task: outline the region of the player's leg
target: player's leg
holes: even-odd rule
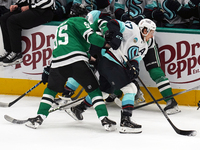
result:
[[[40,126],[44,120],[45,119],[46,119],[49,114],[49,110],[52,106],[53,102],[54,104],[54,99],[57,93],[59,92],[63,92],[63,87],[67,79],[67,74],[65,79],[61,74],[60,75],[58,69],[52,69],[51,67],[48,82],[48,84],[45,90],[44,90],[42,98],[37,112],[37,117],[31,118],[29,118],[27,123],[25,125],[31,128],[38,128],[39,124]]]
[[[134,102],[135,96],[137,92],[137,88],[135,84],[131,82],[131,83],[127,85],[121,89],[123,91],[124,95],[122,101],[121,119],[120,124],[120,133],[140,133],[142,132],[141,127],[142,129],[142,126],[131,121],[132,114],[132,110],[134,106]]]
[[[88,94],[91,99],[93,108],[94,108],[96,112],[98,117],[101,121],[102,124],[106,130],[113,130],[115,127],[116,123],[108,118],[108,114],[106,106],[103,99],[101,90],[100,90],[98,82],[96,77],[93,72],[90,68],[87,62],[82,61],[74,64],[74,69],[78,70],[73,74],[73,78],[83,87]]]
[[[156,84],[158,88],[158,89],[164,98],[165,97],[173,94],[172,92],[172,88],[167,77],[165,75],[163,71],[160,67],[160,61],[158,51],[156,46],[154,46],[154,48],[149,49],[148,52],[144,58],[143,58],[146,69],[149,72],[150,76],[152,79]],[[165,110],[167,114],[172,114],[180,112],[180,110],[178,107],[176,100],[173,98],[164,100],[168,103],[164,109]]]

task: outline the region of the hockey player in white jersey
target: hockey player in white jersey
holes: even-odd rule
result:
[[[110,29],[105,33],[106,40],[111,42],[110,44],[112,48],[105,50],[102,54],[103,56],[100,61],[98,65],[98,69],[100,76],[99,83],[100,81],[100,88],[103,92],[108,93],[112,93],[116,90],[121,90],[124,94],[122,101],[122,105],[120,127],[120,133],[141,133],[142,126],[131,121],[132,111],[134,104],[135,96],[137,92],[137,86],[132,82],[139,74],[139,64],[147,52],[148,50],[148,42],[153,41],[153,36],[156,26],[154,22],[148,19],[144,19],[139,23],[139,27],[134,23],[130,21],[122,22],[118,20],[112,20],[108,22],[107,27]],[[96,104],[92,102],[88,96],[82,103],[76,106],[71,108],[72,116],[77,120],[82,120],[83,118],[82,113],[89,107]],[[129,68],[121,55],[119,51],[121,51],[123,54],[129,61],[135,69],[135,70]]]
[[[119,0],[115,1],[115,14],[116,18],[124,21],[126,20],[130,20],[135,22],[135,23],[139,22],[142,18],[148,18],[152,20],[156,21],[160,24],[164,25],[162,21],[165,17],[166,14],[170,14],[173,15],[175,14],[164,12],[161,8],[162,2],[164,2],[164,0],[142,0],[144,1],[138,0]],[[144,62],[145,67],[153,81],[155,82],[157,86],[159,91],[164,98],[173,94],[172,89],[172,88],[168,79],[161,68],[159,57],[158,48],[155,44],[154,47],[149,48],[148,53],[143,60]],[[174,114],[180,112],[180,110],[176,101],[172,96],[172,98],[164,99],[167,104],[164,110],[167,114]],[[177,23],[175,26],[179,26],[181,24],[177,24],[182,20],[176,19],[180,18],[180,16],[175,15],[173,21],[173,23]],[[174,3],[170,4],[169,2],[167,5],[169,7],[173,5],[174,5]],[[181,25],[182,25],[187,21],[183,21]],[[166,17],[169,18],[171,17]],[[114,97],[113,99],[117,96]]]

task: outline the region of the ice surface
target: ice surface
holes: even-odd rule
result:
[[[18,119],[25,119],[36,116],[41,97],[30,97],[26,96],[12,106],[7,108],[0,108],[0,139],[1,149],[6,150],[60,150],[58,149],[67,150],[129,150],[127,149],[136,150],[186,150],[193,149],[197,150],[200,149],[200,110],[197,110],[197,107],[179,106],[182,112],[174,115],[170,115],[169,117],[176,127],[183,130],[196,130],[198,134],[194,137],[191,137],[179,135],[173,129],[157,106],[158,105],[153,104],[140,109],[134,110],[132,120],[142,125],[143,130],[141,134],[120,134],[117,130],[113,132],[108,132],[102,127],[94,109],[88,109],[83,115],[85,120],[81,121],[75,121],[63,111],[58,111],[51,113],[48,117],[38,129],[32,129],[22,125],[13,124],[8,122],[4,119],[4,115],[6,114]],[[120,108],[113,103],[107,105],[109,114],[109,118],[115,120],[117,123],[117,127],[119,130],[120,112]],[[20,96],[0,95],[0,101],[8,103]],[[162,109],[165,105],[161,105]]]

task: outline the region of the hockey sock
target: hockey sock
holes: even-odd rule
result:
[[[98,117],[99,118],[103,116],[108,116],[108,114],[107,109],[105,104],[101,104],[103,105],[99,105],[95,107],[96,112]]]
[[[46,116],[48,116],[49,112],[49,110],[51,107],[53,103],[55,97],[57,93],[58,92],[53,91],[48,88],[47,87],[44,91],[42,99],[40,103],[40,104],[37,114],[42,114]]]
[[[37,114],[41,114],[46,116],[47,117],[49,113],[49,109],[51,108],[51,105],[44,103],[41,102],[38,110]]]
[[[96,111],[98,118],[102,116],[108,116],[108,114],[106,106],[103,99],[102,94],[99,88],[98,88],[93,91],[88,93],[88,94],[92,100],[92,103],[93,107]]]
[[[66,84],[66,86],[73,90],[74,91],[78,88],[79,84],[79,83],[74,80],[73,78],[69,78]]]
[[[154,68],[149,70],[149,73],[151,77],[153,80],[154,81],[155,81],[160,92],[163,97],[165,97],[173,94],[172,91],[172,89],[168,79],[165,75],[161,68],[159,66],[158,68]],[[169,99],[165,99],[166,102],[170,99],[172,98],[167,98]]]

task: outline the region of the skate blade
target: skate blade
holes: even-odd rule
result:
[[[34,126],[31,122],[27,122],[26,124],[25,122],[25,126],[26,126],[33,129],[37,129],[40,125],[37,123],[36,122]]]
[[[177,107],[179,106],[175,106],[174,108],[169,109],[164,112],[168,113],[166,114],[169,115],[175,114],[181,112],[181,110]]]
[[[107,131],[115,131],[117,129],[116,126],[117,125],[113,125],[107,124],[105,126],[104,124],[104,129]]]
[[[66,109],[65,112],[75,120],[78,121],[79,120],[71,110],[71,107],[70,109]]]
[[[120,127],[119,133],[128,134],[137,134],[142,132],[142,129],[140,128],[134,128],[124,127]]]

